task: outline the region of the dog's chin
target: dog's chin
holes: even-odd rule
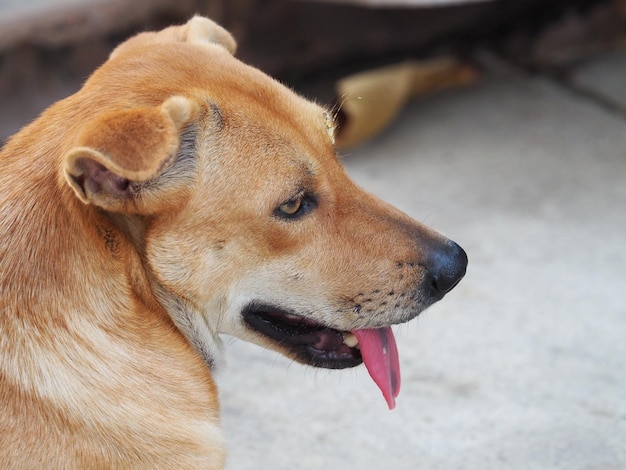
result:
[[[332,369],[340,369],[357,366],[363,361],[356,339],[352,333],[331,328],[278,307],[265,304],[253,303],[243,309],[242,314],[244,321],[252,330],[270,340],[275,349],[302,363],[316,367]]]

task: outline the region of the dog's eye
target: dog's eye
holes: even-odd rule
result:
[[[292,216],[296,214],[300,210],[302,206],[302,197],[300,196],[296,198],[280,205],[278,210],[283,214],[288,216]]]
[[[295,197],[283,203],[276,209],[275,214],[283,218],[289,219],[293,219],[304,215],[311,211],[315,204],[313,198],[304,194],[300,194]]]

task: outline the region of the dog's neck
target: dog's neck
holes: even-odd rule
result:
[[[162,286],[153,280],[152,285],[155,293],[160,303],[165,309],[175,325],[188,341],[201,356],[209,369],[214,370],[218,369],[222,364],[223,360],[223,343],[217,332],[212,330],[204,320],[204,316],[199,312],[188,302],[180,298],[169,292]]]
[[[151,273],[145,262],[145,234],[147,226],[151,221],[146,217],[103,213],[127,238],[141,261],[143,274],[146,278],[152,294],[158,304],[164,308],[174,324],[192,346],[200,355],[209,369],[217,370],[223,361],[222,341],[217,332],[211,329],[204,320],[204,316],[189,302],[177,296],[162,285],[158,281]]]

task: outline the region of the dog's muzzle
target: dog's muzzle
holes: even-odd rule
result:
[[[242,310],[242,317],[247,326],[274,342],[277,348],[288,351],[292,357],[300,362],[318,367],[337,369],[352,367],[364,362],[373,380],[377,384],[391,409],[395,406],[395,401],[400,389],[400,367],[395,339],[389,323],[350,327],[346,330],[340,330],[318,322],[305,313],[289,311],[283,307],[256,301],[249,304]],[[416,316],[427,307],[441,299],[458,284],[466,273],[468,258],[464,250],[453,241],[439,237],[426,241],[417,239],[422,251],[428,255],[419,262],[397,262],[397,268],[404,270],[408,269],[421,271],[423,276],[413,297],[421,300],[408,309],[405,317],[398,317],[402,323]],[[381,315],[372,315],[371,321],[380,321]],[[381,311],[385,309],[386,301],[381,301],[379,307]]]

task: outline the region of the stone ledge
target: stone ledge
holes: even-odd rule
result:
[[[33,0],[27,2],[10,2],[6,0],[0,4],[0,52],[25,43],[41,46],[61,46],[75,41],[79,41],[126,30],[132,26],[140,24],[161,13],[172,15],[182,15],[192,11],[197,2],[193,0],[134,0],[130,2],[123,0]]]

